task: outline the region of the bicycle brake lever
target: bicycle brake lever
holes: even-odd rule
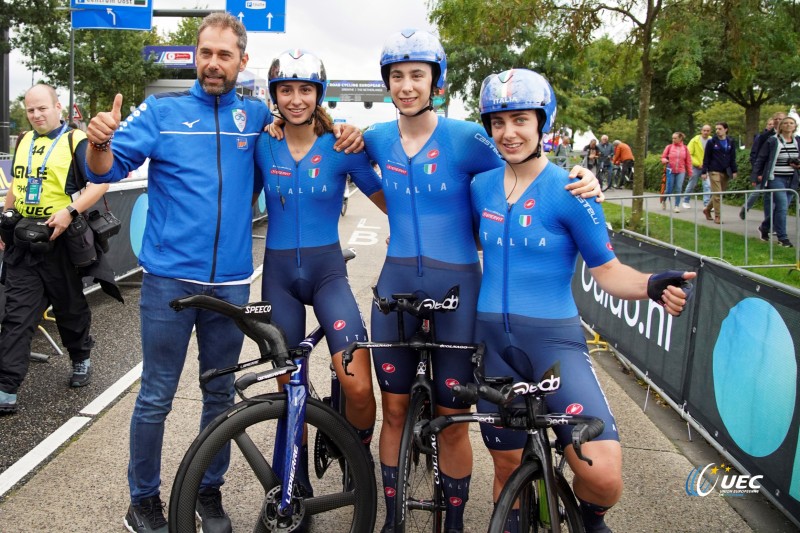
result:
[[[207,383],[216,376],[218,372],[216,368],[215,368],[207,370],[200,375],[200,381],[201,385],[203,385]]]
[[[343,369],[346,375],[350,376],[354,376],[354,374],[349,372],[348,369],[349,364],[353,361],[353,353],[357,348],[357,343],[353,342],[345,348],[342,354],[342,359]]]

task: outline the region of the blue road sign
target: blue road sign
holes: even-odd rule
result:
[[[226,11],[237,17],[244,25],[248,32],[285,32],[286,0],[226,0]]]
[[[152,27],[152,0],[70,0],[73,29],[109,29],[132,30],[144,30],[149,31]]]

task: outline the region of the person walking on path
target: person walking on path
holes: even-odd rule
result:
[[[727,122],[716,122],[715,127],[716,134],[706,145],[703,164],[703,172],[711,181],[711,187],[712,193],[712,202],[702,211],[708,220],[712,220],[711,210],[714,211],[713,222],[721,225],[721,193],[727,190],[728,181],[731,176],[734,180],[737,176],[736,149],[734,141],[727,136],[729,128]]]
[[[751,170],[751,182],[752,188],[758,191],[748,195],[745,203],[740,210],[739,215],[740,219],[744,220],[746,216],[746,212],[752,208],[762,193],[758,178],[759,174],[756,171],[756,166],[759,153],[761,148],[769,138],[775,136],[779,125],[786,116],[785,112],[776,112],[769,120],[764,131],[757,135],[751,148],[750,156]]]
[[[692,171],[691,176],[684,192],[685,194],[682,205],[685,210],[691,207],[689,194],[694,192],[698,179],[700,180],[704,194],[703,197],[703,207],[707,206],[710,201],[710,183],[707,177],[702,178],[703,173],[702,169],[705,149],[711,134],[711,127],[708,123],[701,127],[701,133],[693,137],[689,142],[687,146],[692,160]]]
[[[691,156],[688,149],[684,144],[685,135],[681,132],[675,132],[672,136],[672,143],[666,146],[662,154],[661,162],[666,165],[666,187],[664,193],[668,195],[673,193],[681,194],[682,190],[683,181],[687,173],[692,167],[692,163]],[[667,196],[662,198],[661,203],[662,209],[667,209],[670,203],[674,203],[674,210],[675,214],[680,212],[679,202],[680,196],[674,197],[674,202]]]
[[[754,170],[759,187],[765,191],[764,206],[764,219],[759,227],[760,240],[769,242],[771,231],[775,232],[781,246],[790,248],[794,246],[788,238],[786,223],[788,204],[788,196],[782,192],[768,192],[775,189],[797,189],[800,176],[800,136],[796,135],[797,125],[796,119],[789,117],[785,117],[778,126],[778,134],[768,138],[760,150]]]

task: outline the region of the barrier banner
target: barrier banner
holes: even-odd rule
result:
[[[610,297],[597,286],[582,260],[578,260],[573,283],[573,292],[583,320],[619,351],[702,426],[707,433],[750,474],[741,474],[727,464],[696,465],[695,471],[687,472],[686,496],[713,496],[739,497],[763,490],[796,521],[800,520],[800,401],[798,393],[798,348],[800,340],[800,290],[754,278],[744,271],[710,260],[702,262],[694,255],[640,241],[626,235],[611,233],[611,242],[621,262],[640,270],[650,272],[666,269],[695,270],[699,275],[694,281],[695,295],[680,318],[671,318],[650,301],[626,302]]]
[[[800,405],[798,401],[797,348],[800,344],[800,309],[798,295],[763,283],[718,264],[706,262],[700,271],[704,281],[697,302],[697,334],[686,384],[687,409],[723,447],[729,451],[750,473],[750,479],[728,480],[732,496],[740,496],[759,486],[764,486],[792,516],[800,519],[800,449],[798,445],[798,432],[800,428]],[[721,477],[720,486],[727,482]]]
[[[583,320],[644,372],[648,373],[656,384],[675,398],[680,397],[686,370],[695,304],[689,304],[680,317],[673,317],[666,312],[663,307],[650,300],[628,301],[612,297],[597,285],[584,261],[579,257],[573,282],[573,294]],[[611,243],[619,260],[625,264],[644,272],[655,272],[669,269],[693,271],[698,271],[699,260],[691,256],[675,252],[674,250],[639,241],[621,234],[610,232]],[[700,278],[692,280],[696,287]]]

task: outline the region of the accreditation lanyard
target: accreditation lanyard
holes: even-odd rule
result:
[[[35,148],[35,139],[32,137],[29,152],[27,168],[28,173],[25,200],[25,204],[39,204],[41,195],[42,182],[46,172],[46,164],[48,159],[61,137],[69,126],[65,122],[57,136],[49,148],[35,177],[31,174],[32,164],[32,158]]]

